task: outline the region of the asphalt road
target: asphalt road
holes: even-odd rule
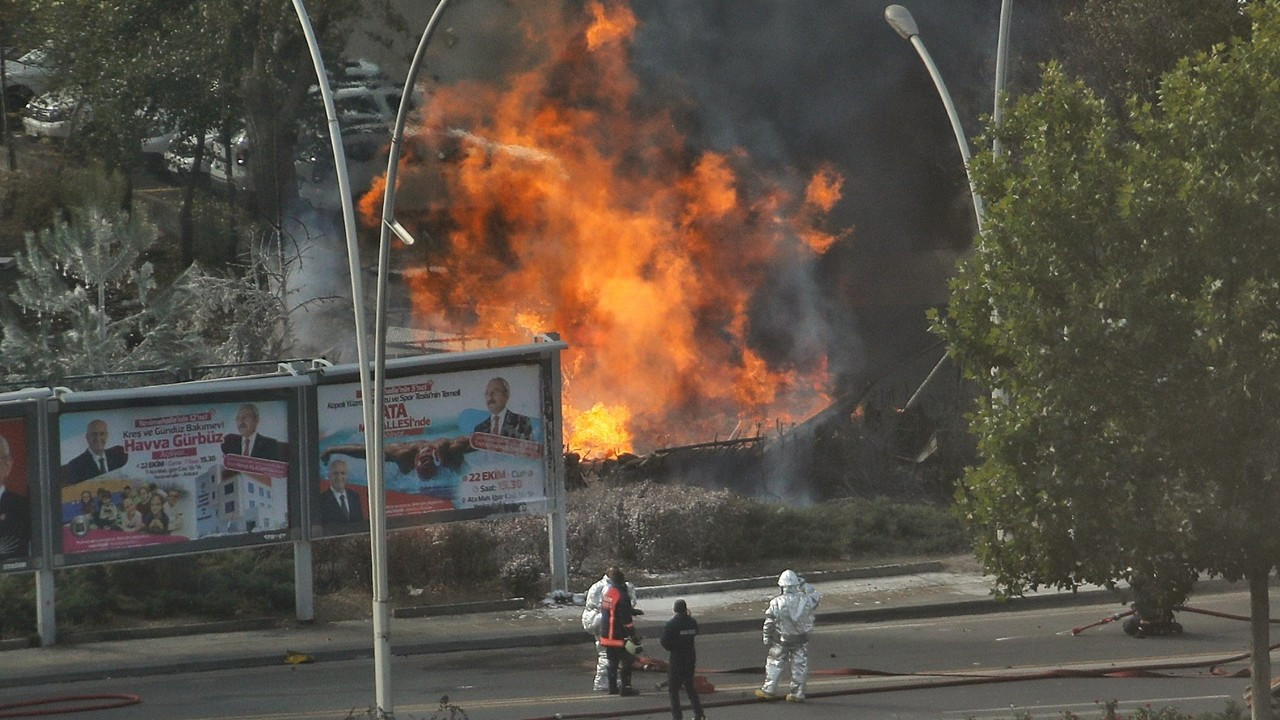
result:
[[[1117,700],[1121,709],[1176,707],[1187,713],[1221,711],[1231,699],[1238,702],[1247,680],[1229,675],[1248,666],[1246,661],[1229,659],[1247,651],[1248,623],[1214,616],[1183,613],[1184,635],[1133,640],[1115,622],[1074,635],[1070,632],[1114,612],[1115,604],[881,623],[820,626],[811,644],[810,701],[802,707],[749,700],[759,681],[764,651],[756,632],[707,635],[699,639],[699,663],[708,673],[718,692],[705,696],[708,717],[750,720],[791,716],[817,719],[872,718],[915,719],[1061,717],[1066,710],[1084,717],[1101,717],[1104,703]],[[593,648],[585,646],[451,653],[394,658],[391,690],[396,718],[451,717],[439,708],[445,695],[472,720],[519,720],[554,717],[670,717],[661,673],[637,673],[635,684],[643,693],[635,698],[609,697],[589,692]],[[61,684],[0,692],[0,703],[99,693],[129,693],[141,696],[140,704],[93,713],[93,717],[198,720],[233,718],[293,720],[363,717],[373,701],[374,667],[369,659]],[[1212,612],[1240,614],[1247,608],[1247,595],[1232,593],[1202,597],[1195,607]],[[1147,677],[1098,677],[1100,670],[1118,671],[1133,663],[1154,661],[1171,666]],[[174,642],[200,642],[199,638],[174,638]],[[852,667],[853,675],[835,674]]]

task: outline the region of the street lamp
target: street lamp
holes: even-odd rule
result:
[[[902,37],[910,41],[924,62],[933,80],[946,109],[964,162],[974,208],[979,236],[984,231],[984,211],[981,196],[977,193],[970,169],[971,156],[967,141],[949,93],[919,34],[919,29],[909,10],[900,5],[889,5],[884,11],[886,22]],[[1002,124],[1004,87],[1006,79],[1007,50],[1012,4],[1012,0],[1002,0],[998,38],[993,98],[993,125],[998,129]],[[938,362],[903,407],[904,411],[912,407],[922,396],[924,390],[931,382],[948,358],[945,352]],[[998,137],[993,141],[992,154],[997,157],[1002,153]]]
[[[385,497],[383,483],[383,464],[378,459],[383,457],[382,402],[384,385],[382,352],[378,353],[379,363],[372,377],[368,359],[368,342],[353,196],[334,98],[311,21],[302,0],[291,0],[301,24],[315,70],[325,110],[336,173],[349,261],[364,426],[371,522],[371,550],[373,569],[373,617],[375,672],[375,694],[378,717],[390,716],[392,710],[390,692],[390,653],[385,514]],[[381,301],[385,285],[385,261],[378,275],[378,296]],[[379,327],[378,343],[385,342],[385,332]],[[383,323],[379,306],[378,322]]]
[[[1002,0],[999,24],[994,86],[992,125],[998,130],[1002,126],[1003,114],[1004,87],[1006,83],[1008,44],[1012,5],[1012,0]],[[1000,157],[1002,150],[998,132],[993,139],[992,149],[994,157]]]
[[[918,27],[909,10],[900,5],[889,5],[884,12],[886,22],[902,37],[912,43],[925,65],[931,76],[946,110],[963,160],[973,202],[978,233],[982,235],[984,222],[983,202],[976,189],[970,168],[971,155],[966,137],[950,95],[940,74],[920,36]]]
[[[390,233],[408,245],[414,244],[414,237],[392,216],[399,154],[416,79],[429,42],[449,1],[440,0],[427,24],[411,63],[391,139],[380,232],[379,260],[376,284],[374,357],[372,377],[367,359],[368,338],[365,323],[353,197],[332,93],[311,24],[302,0],[292,0],[306,37],[316,71],[329,125],[350,263],[365,434],[370,514],[376,707],[380,718],[393,712],[390,688],[391,660],[389,590],[387,560],[384,464],[378,460],[384,457],[384,436],[381,410],[385,401],[386,315]]]

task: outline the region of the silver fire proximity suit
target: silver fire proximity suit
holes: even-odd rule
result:
[[[597,663],[594,681],[593,690],[600,692],[608,691],[607,673],[608,661],[606,649],[599,641],[602,633],[600,608],[604,592],[609,585],[607,572],[603,577],[592,585],[586,593],[585,605],[582,617],[583,628],[594,635],[597,654]],[[629,580],[626,584],[628,593],[633,609],[636,604],[635,586]]]
[[[763,628],[763,641],[769,648],[766,663],[766,679],[756,696],[762,699],[777,699],[779,682],[784,669],[789,669],[791,682],[786,701],[804,702],[808,668],[807,643],[815,622],[815,611],[821,599],[821,593],[791,570],[786,570],[780,575],[778,583],[782,590],[780,595],[772,599],[766,612]]]

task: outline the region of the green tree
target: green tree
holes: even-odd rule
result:
[[[1009,84],[1012,89],[1037,86],[1040,68],[1051,59],[1057,59],[1070,73],[1082,78],[1096,91],[1114,101],[1117,108],[1133,93],[1153,100],[1161,75],[1173,69],[1181,58],[1206,51],[1216,43],[1247,33],[1250,25],[1243,10],[1251,0],[1051,0],[1034,3],[1014,3],[1011,59],[1014,63]]]
[[[49,230],[26,236],[26,251],[18,256],[19,277],[0,319],[0,371],[10,380],[38,378],[57,385],[68,376],[189,369],[199,365],[279,358],[287,343],[284,300],[268,280],[260,283],[253,271],[242,277],[214,275],[194,264],[171,281],[164,281],[147,258],[159,237],[158,231],[139,209],[128,215],[112,205],[114,195],[103,192],[99,204],[70,211],[69,219],[57,218]],[[133,385],[138,381],[119,377],[87,385]]]
[[[77,87],[94,109],[94,121],[99,129],[90,143],[113,167],[128,168],[136,163],[143,124],[137,120],[157,106],[171,114],[189,132],[220,131],[225,141],[242,128],[248,133],[248,168],[255,190],[249,198],[258,218],[276,229],[283,226],[283,214],[298,202],[294,164],[301,130],[324,111],[310,89],[315,83],[314,69],[293,4],[282,0],[47,0],[36,8],[44,34],[53,44],[54,63],[59,68],[59,84]],[[391,27],[403,27],[389,0],[310,0],[306,4],[326,61],[336,64],[358,18],[371,15],[387,17]]]
[[[975,157],[975,178],[988,205],[986,231],[957,272],[948,312],[935,323],[968,376],[986,388],[971,421],[982,460],[967,472],[958,495],[959,510],[977,533],[976,552],[1006,594],[1046,585],[1064,587],[1138,579],[1171,569],[1246,579],[1251,592],[1254,697],[1269,695],[1268,575],[1280,556],[1280,537],[1272,530],[1280,509],[1280,387],[1272,371],[1280,357],[1280,259],[1271,244],[1280,231],[1280,143],[1272,129],[1280,108],[1280,12],[1275,2],[1251,2],[1252,36],[1182,62],[1163,78],[1156,104],[1133,100],[1120,118],[1086,85],[1051,65],[1039,90],[1015,102],[999,132],[1006,153]],[[1272,717],[1266,702],[1254,704],[1254,718]]]

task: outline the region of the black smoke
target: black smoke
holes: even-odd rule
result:
[[[961,251],[970,244],[975,228],[967,181],[952,129],[930,76],[914,48],[884,21],[886,2],[862,0],[636,0],[632,5],[640,21],[634,48],[636,70],[653,88],[687,95],[696,109],[701,142],[714,151],[744,147],[758,167],[798,185],[823,163],[830,163],[845,177],[844,196],[829,218],[831,232],[852,227],[852,232],[806,273],[780,267],[776,282],[754,302],[753,337],[769,360],[806,362],[796,349],[824,346],[842,385],[855,386],[888,364],[932,341],[926,330],[925,309],[944,297],[945,267],[911,267],[932,251]],[[908,5],[955,102],[967,134],[974,137],[981,129],[981,116],[992,111],[994,65],[1000,7],[999,1],[919,0]],[[901,278],[927,275],[908,284]]]
[[[886,368],[936,341],[927,331],[926,310],[946,302],[945,282],[955,255],[970,245],[975,228],[967,181],[952,129],[931,78],[913,47],[884,22],[885,2],[877,0],[629,0],[639,22],[633,46],[634,68],[654,103],[668,103],[694,145],[717,151],[744,149],[755,167],[798,192],[820,166],[831,165],[844,176],[843,197],[828,218],[826,231],[851,231],[817,262],[791,258],[753,304],[751,340],[772,364],[806,366],[825,353],[842,392],[853,392]],[[967,135],[975,139],[991,110],[1000,0],[911,0],[907,4],[956,104]],[[519,24],[530,8],[515,0],[452,0],[439,38],[428,55],[425,79],[446,84],[466,77],[493,80],[526,67],[528,55],[555,50],[524,46]],[[1046,4],[1015,3],[1011,58],[1027,57],[1037,41],[1034,29]],[[410,28],[422,28],[435,3],[401,2]],[[563,0],[571,16],[591,0]]]

